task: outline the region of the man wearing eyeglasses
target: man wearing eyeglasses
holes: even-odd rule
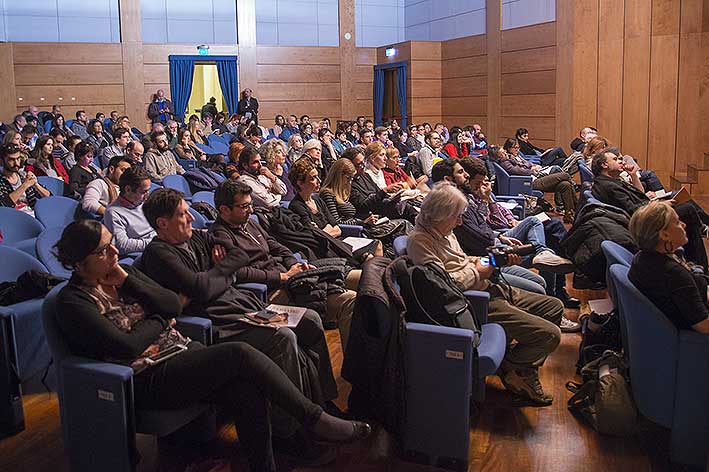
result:
[[[130,133],[128,129],[120,127],[114,129],[112,133],[115,142],[116,143],[103,149],[101,157],[101,165],[102,169],[106,169],[110,160],[114,157],[120,155],[125,155],[125,151],[126,147],[130,141]]]
[[[142,206],[150,191],[151,183],[149,174],[142,168],[135,166],[127,169],[120,175],[119,182],[120,192],[118,198],[105,209],[103,223],[114,236],[115,245],[121,256],[143,251],[156,234],[143,213]]]
[[[39,184],[36,177],[32,172],[28,172],[22,177],[20,168],[22,157],[20,148],[14,144],[5,144],[0,147],[0,155],[2,159],[3,168],[0,174],[0,205],[14,208],[34,216],[34,206],[37,199],[50,196],[50,192]]]

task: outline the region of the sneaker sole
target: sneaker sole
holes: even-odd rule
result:
[[[518,396],[535,404],[543,406],[550,406],[553,402],[553,398],[550,400],[546,400],[538,398],[530,397],[524,389],[517,389],[510,385],[505,381],[504,376],[500,378],[502,382],[504,387],[509,391]]]
[[[574,264],[551,264],[537,263],[533,263],[533,267],[541,271],[543,271],[558,274],[565,274],[574,272],[575,268]]]

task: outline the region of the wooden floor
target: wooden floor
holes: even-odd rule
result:
[[[560,345],[541,370],[543,386],[555,396],[553,406],[542,408],[516,406],[512,395],[505,391],[496,376],[489,380],[487,398],[470,434],[471,451],[470,470],[519,471],[659,471],[672,470],[668,460],[668,433],[652,425],[644,425],[640,434],[630,438],[601,437],[585,424],[572,416],[566,409],[566,401],[570,395],[564,388],[565,382],[575,377],[574,369],[580,337],[576,334],[564,334]],[[0,441],[0,471],[56,472],[69,471],[62,446],[57,397],[54,393],[27,394],[24,399],[26,430],[17,436]],[[140,471],[184,471],[189,464],[213,457],[227,457],[238,446],[234,427],[224,426],[220,431],[217,439],[202,448],[181,448],[157,442],[153,437],[139,435],[139,447],[143,458]],[[354,471],[427,471],[440,470],[400,461],[391,451],[385,434],[380,431],[363,444],[340,447],[337,462],[327,467],[311,470]],[[340,391],[338,402],[344,408],[349,390],[348,384],[339,377],[342,355],[337,331],[329,331],[327,335]],[[281,470],[310,470],[292,468],[289,464],[279,464]],[[567,310],[568,318],[575,318],[577,310]]]

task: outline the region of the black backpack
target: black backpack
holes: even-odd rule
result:
[[[472,307],[463,293],[447,273],[436,264],[414,265],[407,259],[399,257],[395,272],[400,288],[400,293],[406,307],[406,321],[428,324],[468,329],[475,333],[473,347],[479,346],[480,331]]]

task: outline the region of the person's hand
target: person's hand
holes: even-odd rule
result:
[[[403,184],[399,182],[400,183],[393,183],[383,189],[387,193],[395,193],[403,189]]]
[[[23,184],[27,188],[31,187],[38,184],[38,180],[36,176],[33,172],[27,172],[24,179]]]
[[[519,221],[515,219],[511,219],[513,220],[508,220],[508,224],[510,227],[514,227],[518,225],[519,223]]]
[[[335,238],[339,237],[341,234],[341,230],[339,226],[333,226],[329,224],[328,224],[322,229],[331,236]]]
[[[410,157],[415,157],[417,156],[419,152],[416,150],[414,150],[407,155]]]
[[[520,255],[516,254],[508,254],[507,257],[507,266],[519,265],[522,261],[522,257]]]
[[[516,238],[504,236],[500,235],[499,238],[502,243],[512,246],[517,246],[522,245],[522,242]]]
[[[128,275],[126,271],[117,263],[111,270],[111,271],[99,279],[99,284],[119,288],[123,285]]]
[[[217,265],[218,264],[225,258],[227,253],[226,252],[225,247],[219,244],[215,244],[217,245],[214,245],[211,252],[212,260],[213,264]]]
[[[428,176],[426,176],[425,174],[421,176],[416,180],[417,185],[421,185],[419,184],[424,183],[428,182]]]
[[[646,196],[651,199],[655,198],[656,194],[654,191],[648,191],[647,193],[646,191]]]
[[[182,307],[184,308],[185,307],[190,304],[190,299],[184,294],[180,293],[179,295],[179,299]]]
[[[371,214],[362,222],[366,225],[372,225],[376,224],[377,220],[378,220],[379,216],[374,214]]]
[[[288,271],[280,273],[281,283],[286,281],[293,276],[305,270],[303,266],[307,266],[307,263],[303,264],[304,263],[296,263],[291,266]]]
[[[532,168],[533,171],[536,172],[540,171],[543,168],[539,165],[533,165]]]
[[[172,327],[176,326],[176,320],[175,318],[171,318],[168,323],[169,323],[169,327],[173,328]]]
[[[495,268],[490,264],[483,264],[479,261],[474,264],[481,280],[485,280],[489,278],[492,274]]]
[[[266,177],[273,182],[275,182],[276,178],[276,176],[265,166],[261,166],[260,170],[260,174]]]

